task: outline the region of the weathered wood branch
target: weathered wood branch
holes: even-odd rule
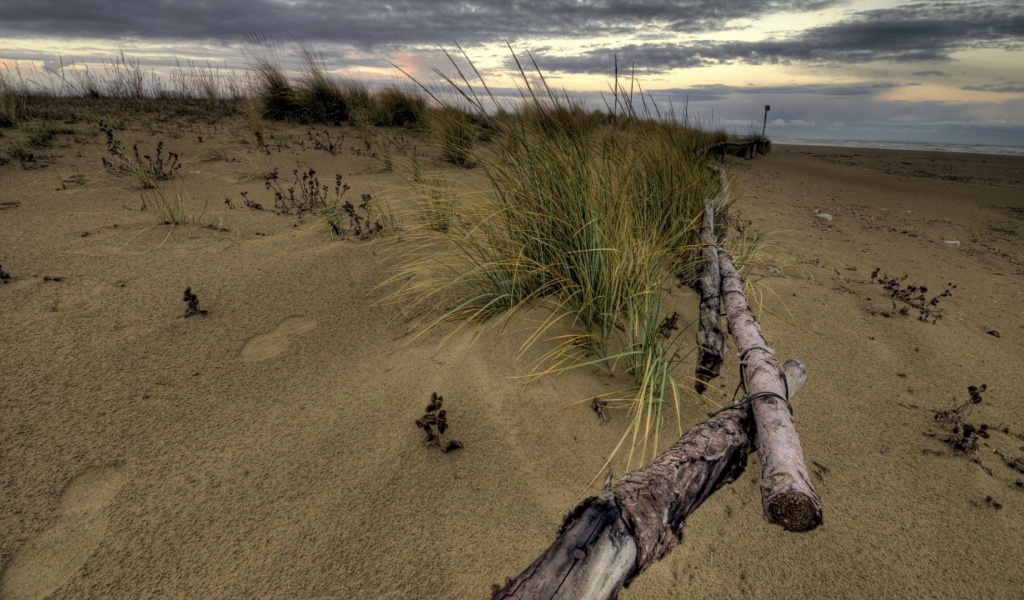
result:
[[[628,474],[616,485],[580,503],[565,519],[556,540],[529,567],[495,593],[494,598],[589,600],[611,599],[649,566],[666,555],[682,540],[685,521],[703,502],[724,485],[733,481],[743,472],[752,446],[753,417],[748,406],[727,409],[692,428],[671,447],[648,466]],[[802,387],[807,377],[806,369],[796,359],[785,363],[791,396]]]
[[[787,380],[783,378],[780,365],[761,334],[760,326],[748,306],[743,293],[743,280],[726,251],[719,250],[723,297],[729,329],[733,336],[739,352],[744,386],[751,403],[756,424],[758,454],[762,467],[761,488],[765,519],[790,531],[804,532],[814,529],[822,522],[822,508],[820,500],[809,478],[800,441],[787,398]]]
[[[721,279],[714,222],[715,202],[709,199],[705,204],[701,236],[701,255],[703,266],[701,277],[696,281],[695,287],[700,295],[699,315],[699,327],[697,333],[698,354],[694,385],[696,391],[701,394],[707,389],[707,383],[720,375],[727,345],[726,336],[721,327],[720,305],[722,300],[720,290]],[[727,180],[722,175],[721,179],[723,188],[718,198],[728,198]]]
[[[728,183],[722,170],[712,167],[722,179],[722,193],[706,203],[702,239],[705,268],[698,285],[701,292],[701,331],[698,338],[701,353],[697,375],[698,386],[713,367],[717,376],[725,348],[725,336],[721,333],[719,307],[724,301],[729,325],[741,355],[742,376],[747,395],[743,402],[719,412],[690,430],[650,465],[626,475],[618,484],[580,503],[566,518],[554,543],[530,566],[494,594],[494,598],[565,599],[612,599],[650,565],[664,557],[681,541],[686,520],[711,494],[740,476],[756,440],[762,463],[761,487],[765,518],[792,531],[809,531],[822,523],[821,503],[808,477],[788,401],[806,382],[807,370],[798,361],[790,360],[780,366],[761,335],[759,327],[743,296],[743,281],[727,253],[718,249],[713,229],[715,202],[728,202]],[[714,281],[716,265],[719,281]]]
[[[766,154],[771,147],[771,141],[766,139],[760,140],[753,140],[741,142],[734,142],[724,141],[718,142],[708,147],[707,151],[713,156],[722,159],[729,153],[735,154],[749,160],[754,158],[756,154]]]

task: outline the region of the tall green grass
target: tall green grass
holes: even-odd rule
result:
[[[27,92],[25,83],[16,67],[15,72],[18,76],[17,80],[7,65],[3,65],[3,69],[0,69],[0,127],[16,127],[23,118],[25,110]]]
[[[297,95],[285,73],[278,46],[266,36],[254,34],[246,34],[246,42],[243,48],[243,52],[252,72],[254,81],[254,94],[260,103],[263,115],[275,119],[285,119],[297,117],[301,111]]]
[[[371,92],[364,84],[333,76],[325,57],[307,42],[297,42],[296,47],[301,65],[294,83],[288,78],[282,57],[282,49],[266,36],[247,33],[244,53],[254,81],[252,93],[259,102],[264,116],[279,120],[291,119],[314,124],[337,123],[352,118],[379,127],[409,127],[419,124],[424,118],[428,102],[413,88],[390,86]]]
[[[466,111],[456,107],[444,106],[431,112],[428,121],[432,135],[440,142],[443,161],[458,166],[469,168],[475,166],[475,160],[473,154],[478,135],[478,129],[471,117]]]
[[[335,123],[347,120],[350,112],[349,103],[340,81],[329,74],[324,56],[316,51],[309,43],[302,43],[299,47],[303,62],[302,71],[296,91],[296,96],[301,119],[309,123]]]
[[[418,124],[423,120],[427,105],[426,100],[416,90],[394,86],[390,86],[379,90],[373,95],[370,113],[371,121],[374,125],[382,127],[410,127]]]
[[[679,434],[679,390],[690,387],[690,379],[677,381],[676,367],[694,346],[692,338],[675,327],[665,301],[678,273],[695,258],[698,230],[706,199],[718,197],[721,181],[707,166],[704,132],[628,110],[611,124],[546,86],[520,68],[522,96],[517,106],[503,106],[488,92],[479,95],[467,77],[448,81],[497,132],[492,142],[476,154],[490,188],[489,193],[460,202],[465,218],[453,218],[445,229],[425,229],[418,239],[432,251],[418,254],[405,265],[403,276],[416,275],[402,291],[413,307],[429,307],[427,328],[446,322],[488,321],[502,323],[527,308],[543,302],[553,310],[531,337],[532,343],[552,336],[556,343],[545,355],[546,373],[595,364],[629,373],[637,384],[629,410],[630,425],[619,444],[629,446],[629,463],[646,461],[661,449],[660,434],[669,412],[675,413]],[[624,93],[616,82],[615,94]]]

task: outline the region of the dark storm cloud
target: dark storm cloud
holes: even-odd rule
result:
[[[655,94],[676,98],[687,98],[693,102],[714,102],[737,97],[758,97],[803,95],[824,98],[840,98],[872,95],[892,89],[905,86],[906,84],[875,82],[873,83],[845,84],[809,84],[785,86],[732,86],[717,84],[658,90]]]
[[[457,42],[467,44],[533,37],[581,38],[612,34],[636,36],[675,31],[696,32],[719,30],[733,19],[762,17],[772,13],[815,10],[839,4],[844,0],[573,0],[404,0],[382,1],[350,0],[139,0],[44,0],[20,1],[0,0],[0,35],[7,37],[30,36],[92,38],[115,40],[217,40],[230,43],[239,41],[241,32],[264,31],[267,35],[369,48]]]
[[[956,2],[919,3],[896,8],[864,11],[838,22],[805,30],[791,37],[753,41],[651,42],[590,50],[577,55],[544,58],[542,66],[552,70],[581,73],[607,73],[617,56],[620,64],[634,64],[645,72],[658,72],[674,68],[736,63],[759,64],[784,64],[797,62],[810,64],[859,63],[878,61],[913,62],[940,62],[950,60],[952,53],[960,50],[982,48],[1020,49],[1024,44],[1024,2]]]
[[[927,70],[914,72],[913,71],[912,75],[920,77],[949,77],[949,75],[943,71],[939,70]]]
[[[962,89],[972,91],[982,91],[1002,93],[1015,93],[1017,94],[1024,93],[1024,82],[1007,82],[1009,83],[999,84],[975,85],[962,86]]]

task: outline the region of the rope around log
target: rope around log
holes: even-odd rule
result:
[[[739,401],[712,412],[708,413],[708,417],[713,417],[727,410],[749,406],[752,402],[773,397],[783,400],[789,406],[792,413],[792,408],[787,398],[781,395],[771,391],[765,391],[746,396]]]
[[[765,391],[758,393],[748,395],[729,405],[712,412],[708,413],[708,417],[713,417],[726,410],[748,406],[754,401],[775,397],[784,401],[789,408],[791,414],[793,414],[793,409],[790,400],[791,395],[788,378],[784,369],[781,373],[781,377],[785,390],[785,396],[771,391]],[[733,395],[733,400],[741,388],[746,392],[746,388],[745,383],[746,379],[745,368],[746,355],[752,351],[759,350],[772,354],[772,350],[766,347],[760,346],[755,346],[745,350],[740,354],[739,375],[739,381],[736,391]]]

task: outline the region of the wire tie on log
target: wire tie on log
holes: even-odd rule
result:
[[[773,397],[783,400],[790,409],[792,414],[792,408],[787,398],[786,398],[781,395],[771,391],[765,391],[749,395],[743,398],[738,402],[724,407],[714,412],[708,413],[708,417],[713,417],[727,410],[746,406],[755,401]]]
[[[727,410],[749,405],[752,401],[773,397],[783,400],[789,409],[791,414],[793,414],[793,409],[789,400],[790,392],[787,378],[784,371],[781,372],[782,380],[785,390],[785,396],[769,391],[762,392],[746,396],[737,401],[714,412],[708,413],[708,417],[713,417]],[[733,400],[741,388],[746,392],[745,381],[745,375],[746,355],[752,351],[759,350],[772,354],[774,353],[768,348],[763,346],[754,346],[743,351],[740,355],[740,381],[733,395]]]
[[[745,363],[746,355],[752,351],[759,350],[765,351],[770,354],[773,354],[772,350],[766,347],[762,346],[753,346],[743,351],[740,355],[740,359],[741,365]]]

